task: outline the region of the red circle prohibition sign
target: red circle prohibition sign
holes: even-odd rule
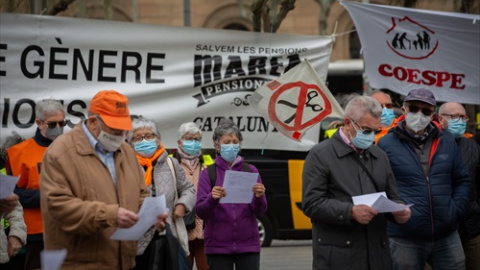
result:
[[[268,107],[268,113],[270,118],[275,122],[282,126],[285,130],[294,131],[302,130],[312,125],[317,123],[330,114],[332,110],[331,104],[326,96],[317,85],[313,84],[307,84],[298,80],[297,82],[286,83],[282,85],[272,94]],[[298,99],[297,108],[295,114],[295,118],[292,125],[287,125],[284,121],[279,119],[276,112],[275,107],[278,101],[279,96],[284,92],[298,88],[296,87],[300,88]],[[321,111],[314,117],[309,120],[302,123],[303,113],[306,106],[308,102],[306,102],[307,97],[309,89],[311,92],[312,90],[317,92],[319,96],[323,99],[324,103],[324,109]]]

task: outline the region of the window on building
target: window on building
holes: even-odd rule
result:
[[[227,25],[226,26],[222,28],[224,29],[231,30],[248,31],[250,30],[245,26],[241,24],[237,23],[232,23]]]

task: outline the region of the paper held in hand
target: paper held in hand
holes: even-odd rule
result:
[[[134,241],[138,241],[147,230],[155,223],[157,216],[167,211],[165,197],[163,193],[161,196],[153,197],[146,197],[144,201],[138,214],[139,220],[135,225],[127,229],[117,229],[114,233],[109,239],[115,240]]]
[[[356,196],[352,196],[352,198],[354,205],[366,205],[372,207],[380,213],[384,213],[401,211],[409,207],[413,206],[413,204],[405,205],[397,203],[388,199],[385,192],[378,192],[374,193]]]
[[[246,204],[251,203],[253,197],[253,193],[252,189],[257,181],[259,174],[257,173],[227,170],[225,174],[223,187],[226,193],[226,196],[220,199],[219,203],[242,203]]]

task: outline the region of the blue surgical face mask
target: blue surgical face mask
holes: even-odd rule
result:
[[[143,139],[142,141],[135,143],[134,144],[134,150],[140,155],[147,158],[153,156],[158,147],[155,139],[151,140],[149,140]]]
[[[450,119],[448,121],[448,126],[447,130],[451,133],[457,138],[460,137],[462,137],[466,131],[466,122],[462,120],[454,121]]]
[[[382,126],[389,127],[392,123],[394,119],[394,113],[393,109],[384,108],[382,109],[381,124]]]
[[[182,150],[186,153],[193,156],[198,155],[200,152],[202,145],[199,141],[195,140],[183,140],[182,143]]]
[[[238,144],[221,144],[221,149],[220,153],[222,158],[228,162],[232,162],[236,158],[238,154],[240,149],[240,145]]]
[[[367,149],[373,144],[375,136],[374,132],[372,132],[368,134],[362,134],[364,133],[358,130],[354,127],[357,131],[356,133],[357,133],[356,137],[352,137],[352,142],[356,148],[363,149]]]

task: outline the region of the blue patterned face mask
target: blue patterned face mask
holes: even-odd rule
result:
[[[151,140],[150,140],[143,139],[142,141],[135,143],[134,144],[134,150],[140,155],[144,157],[150,157],[154,154],[158,147],[155,139]]]
[[[457,138],[460,137],[462,137],[466,131],[466,122],[462,120],[458,120],[454,121],[451,119],[449,119],[448,122],[448,126],[447,130]]]
[[[393,109],[384,108],[382,109],[381,124],[382,126],[389,127],[392,123],[394,119],[394,113]]]
[[[236,158],[238,154],[240,149],[240,145],[238,144],[221,144],[221,149],[220,153],[222,158],[228,162],[232,162]]]
[[[182,150],[186,153],[193,156],[198,155],[200,152],[202,144],[199,141],[195,140],[183,140],[182,143]]]

